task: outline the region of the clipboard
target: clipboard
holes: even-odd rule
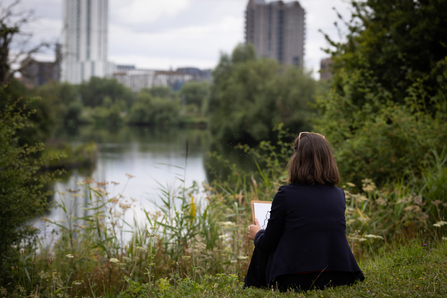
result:
[[[251,203],[252,215],[252,219],[253,225],[255,222],[255,218],[257,218],[262,229],[265,229],[267,225],[269,217],[270,217],[270,213],[272,202],[270,201],[266,201],[252,200]]]

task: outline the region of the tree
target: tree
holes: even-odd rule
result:
[[[11,266],[15,265],[15,259],[19,254],[20,249],[19,244],[31,240],[36,233],[36,229],[26,223],[35,216],[43,212],[46,206],[46,199],[49,194],[44,188],[51,175],[38,172],[44,161],[30,157],[43,150],[43,144],[39,143],[29,146],[21,146],[17,134],[22,129],[33,126],[28,120],[34,112],[25,112],[27,108],[27,101],[21,108],[19,100],[13,101],[9,100],[4,108],[0,110],[0,203],[2,207],[0,211],[0,269],[0,283],[4,285],[11,275],[10,270]],[[0,97],[4,96],[5,85],[0,90]]]
[[[172,98],[173,96],[173,94],[170,88],[165,86],[156,86],[149,88],[145,88],[141,91],[144,91],[148,93],[152,96],[154,97],[165,98]]]
[[[180,95],[185,102],[186,105],[193,104],[197,106],[200,109],[207,99],[209,95],[210,83],[205,81],[203,82],[196,82],[192,81],[186,83],[182,86],[180,91]]]
[[[332,56],[333,61],[332,68],[333,74],[331,90],[326,95],[319,98],[317,104],[321,116],[315,121],[317,130],[325,134],[335,148],[336,156],[342,176],[346,179],[361,185],[361,178],[372,178],[379,184],[418,177],[424,167],[429,167],[432,150],[440,152],[447,138],[447,2],[432,0],[417,1],[409,0],[399,0],[381,1],[367,0],[369,1],[352,1],[353,12],[351,20],[346,23],[348,30],[346,43],[336,43],[327,37],[332,48],[327,50]]]
[[[435,104],[430,99],[437,94],[439,81],[442,77],[442,70],[437,66],[447,55],[447,2],[435,0],[395,0],[385,1],[370,0],[366,1],[351,1],[353,11],[351,20],[347,22],[342,19],[349,30],[346,37],[347,42],[334,43],[326,34],[327,39],[333,48],[325,50],[332,55],[333,61],[332,67],[334,74],[334,88],[338,95],[344,96],[345,92],[343,78],[344,74],[374,80],[377,86],[393,94],[392,101],[403,104],[408,95],[408,91],[415,83],[422,82],[427,96],[419,102],[428,111],[434,113],[436,109]],[[354,86],[358,91],[351,94],[353,103],[360,107],[368,101],[364,94],[370,91]],[[363,80],[358,80],[360,85]]]
[[[131,89],[121,84],[115,79],[93,77],[88,81],[82,83],[79,87],[79,92],[84,106],[96,107],[104,104],[105,98],[109,98],[113,103],[120,104],[121,101],[124,101],[128,108],[131,106],[134,100],[134,96]]]
[[[153,97],[146,89],[139,93],[136,101],[132,107],[129,114],[129,122],[135,124],[144,125],[148,125],[169,126],[178,124],[179,120],[180,104],[178,101],[167,98]]]
[[[79,97],[79,86],[69,84],[65,82],[64,83],[54,82],[50,82],[35,89],[33,93],[41,97],[43,102],[51,106],[53,115],[55,116],[55,121],[68,127],[73,127],[81,122],[82,104]]]
[[[44,49],[51,48],[54,44],[47,42],[43,42],[35,45],[31,45],[31,40],[32,34],[24,31],[23,28],[32,21],[33,12],[31,10],[21,11],[17,11],[18,4],[20,3],[20,0],[16,0],[7,6],[0,5],[0,84],[4,85],[13,78],[15,73],[21,72],[29,66],[34,61],[30,58],[35,54],[40,52]],[[16,64],[21,66],[13,68]],[[15,49],[12,53],[11,49]]]
[[[220,140],[232,142],[256,142],[275,138],[273,128],[280,123],[284,123],[284,127],[294,132],[311,129],[307,120],[312,114],[312,110],[308,104],[314,101],[316,85],[310,74],[294,67],[285,68],[273,60],[265,59],[257,59],[252,45],[239,45],[234,50],[231,57],[225,54],[221,56],[219,64],[213,72],[213,81],[208,109],[210,122],[210,129],[213,135]]]

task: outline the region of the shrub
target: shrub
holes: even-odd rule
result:
[[[50,192],[45,190],[45,184],[52,177],[48,174],[44,174],[37,172],[45,161],[31,157],[37,153],[43,150],[43,144],[39,143],[32,145],[19,146],[18,131],[27,127],[33,127],[27,120],[35,111],[24,112],[27,108],[28,101],[21,105],[19,100],[12,102],[7,99],[5,107],[0,112],[0,202],[1,206],[0,211],[0,265],[2,269],[0,273],[0,281],[3,285],[11,276],[11,266],[16,265],[19,253],[22,249],[20,245],[24,246],[32,241],[37,229],[26,223],[38,214],[43,212],[46,205],[46,199]],[[0,91],[2,93],[5,87],[1,87]]]

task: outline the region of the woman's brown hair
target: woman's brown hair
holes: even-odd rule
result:
[[[314,133],[303,132],[294,140],[294,152],[288,164],[288,177],[287,182],[292,183],[297,183],[297,182],[310,185],[316,184],[325,184],[336,185],[339,181],[339,171],[329,143],[322,135]]]

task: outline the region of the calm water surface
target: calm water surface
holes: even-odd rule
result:
[[[185,181],[187,187],[192,185],[194,180],[200,185],[208,179],[205,165],[208,151],[210,150],[210,136],[208,130],[192,129],[158,129],[142,127],[132,127],[126,126],[116,131],[83,126],[73,133],[61,132],[57,137],[66,140],[74,146],[80,143],[95,141],[99,150],[96,165],[90,169],[79,169],[68,172],[63,181],[56,183],[54,187],[56,191],[52,202],[62,202],[75,217],[81,217],[85,215],[84,207],[87,199],[81,196],[73,197],[68,194],[62,195],[57,192],[64,192],[68,189],[74,190],[81,189],[77,184],[90,177],[99,182],[115,182],[119,185],[108,184],[106,190],[111,193],[111,197],[119,193],[123,194],[129,203],[133,201],[132,208],[126,212],[126,221],[132,223],[136,220],[141,223],[145,217],[142,208],[151,211],[157,210],[154,204],[161,204],[160,195],[160,185],[166,188],[174,188],[182,185],[180,179]],[[61,208],[51,208],[44,216],[53,221],[66,222],[66,216]],[[35,226],[41,229],[43,233],[48,232],[53,227],[45,227],[44,220],[36,219]],[[131,180],[127,174],[134,176]]]

